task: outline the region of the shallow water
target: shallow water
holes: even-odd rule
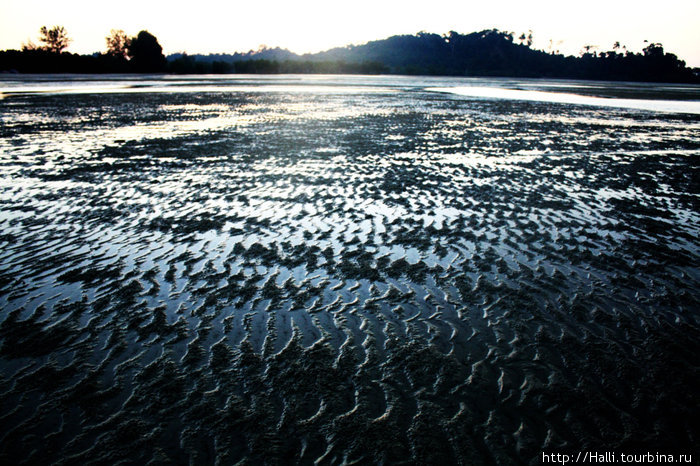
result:
[[[699,370],[700,116],[692,110],[700,98],[699,87],[528,80],[340,76],[107,78],[7,77],[0,82],[0,463],[188,463],[309,463],[540,464],[541,453],[573,450],[691,452],[697,447]],[[595,105],[600,98],[648,102],[644,107]],[[593,103],[546,97],[552,91],[595,97]],[[656,108],[654,102],[684,99],[676,108]],[[464,95],[464,88],[513,90]]]

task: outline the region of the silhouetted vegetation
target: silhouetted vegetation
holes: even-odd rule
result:
[[[143,73],[162,72],[166,71],[166,59],[162,52],[162,48],[158,42],[155,36],[144,30],[140,32],[137,36],[129,40],[126,45],[127,54],[130,58],[130,64],[132,69],[136,72]]]
[[[107,49],[107,54],[117,57],[121,57],[126,58],[128,55],[128,48],[130,41],[126,33],[122,30],[116,30],[112,29],[108,37],[106,37]]]
[[[204,60],[184,54],[171,58],[168,64],[168,70],[173,73],[180,74],[224,74],[228,73],[251,74],[385,74],[389,72],[389,67],[377,62],[369,62],[353,63],[336,60],[296,60],[288,59],[283,61],[256,58],[236,61],[230,60]]]
[[[12,50],[0,51],[0,71],[5,72],[36,73],[79,73],[83,74],[100,73],[160,73],[168,71],[167,61],[155,36],[144,30],[135,37],[130,38],[121,30],[112,30],[106,39],[107,52],[88,55],[80,55],[63,51],[68,45],[70,41],[63,27],[57,26],[49,30],[45,27],[40,30],[40,40],[46,45],[38,46],[30,42],[24,45],[22,51]]]
[[[568,56],[531,49],[532,35],[520,35],[520,43],[515,43],[511,33],[494,30],[486,30],[465,35],[453,31],[444,36],[426,33],[411,35],[394,36],[384,40],[373,41],[361,46],[352,46],[333,49],[314,55],[321,60],[336,59],[354,62],[361,59],[373,61],[386,65],[392,73],[435,75],[533,77],[619,80],[650,81],[696,81],[698,76],[673,54],[665,53],[660,44],[652,44],[641,53],[620,53],[615,50],[597,54],[588,52],[579,57]]]
[[[5,71],[25,73],[77,73],[81,74],[98,73],[124,73],[131,72],[128,61],[122,57],[115,57],[108,54],[81,55],[64,52],[60,54],[37,49],[20,51],[14,50],[0,51],[0,70]]]
[[[22,51],[0,51],[0,70],[30,73],[93,73],[166,72],[182,74],[265,73],[386,74],[529,77],[672,82],[700,82],[699,69],[690,69],[674,54],[665,52],[661,43],[651,43],[640,53],[630,52],[617,41],[610,52],[595,52],[592,47],[585,47],[580,57],[564,56],[556,51],[550,53],[532,48],[532,32],[522,34],[514,41],[514,34],[493,29],[464,35],[453,31],[445,35],[426,33],[395,36],[361,45],[341,47],[314,54],[298,55],[284,49],[266,47],[245,53],[200,55],[174,54],[165,59],[157,39],[145,30],[129,40],[123,31],[112,31],[107,40],[107,53],[84,56],[60,52],[66,47],[27,47]]]
[[[23,45],[23,50],[26,51],[41,50],[53,53],[60,53],[65,49],[66,49],[72,40],[68,36],[63,26],[55,26],[50,29],[43,25],[40,29],[40,41],[43,45],[38,46],[30,41]]]

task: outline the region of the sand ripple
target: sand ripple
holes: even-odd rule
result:
[[[699,195],[700,120],[697,116],[545,103],[458,99],[427,92],[376,92],[234,92],[14,96],[0,102],[0,458],[2,463],[219,463],[324,463],[521,464],[535,461],[542,450],[648,448],[666,452],[693,446],[699,429],[697,355],[700,350]]]

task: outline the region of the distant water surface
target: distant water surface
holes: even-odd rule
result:
[[[172,463],[179,464],[298,464],[541,464],[542,452],[602,451],[698,454],[700,355],[700,86],[535,80],[375,76],[2,76],[0,87],[0,464]]]

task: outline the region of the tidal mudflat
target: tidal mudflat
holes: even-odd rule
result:
[[[361,77],[238,77],[229,78],[1,78],[0,83],[0,441],[0,464],[231,464],[292,463],[539,464],[542,452],[601,451],[694,452],[700,433],[700,262],[700,87],[531,81]],[[533,98],[533,91],[553,91],[585,97]]]

